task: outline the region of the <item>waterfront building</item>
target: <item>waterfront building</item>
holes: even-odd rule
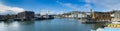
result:
[[[0,18],[3,19],[12,19],[17,18],[17,15],[1,15]]]
[[[114,13],[110,16],[114,17],[112,19],[112,21],[120,21],[120,11],[112,11]]]
[[[6,20],[17,18],[17,15],[11,15],[7,14],[9,15],[0,15],[0,20],[4,21],[8,21]]]
[[[112,17],[111,16],[112,12],[93,12],[91,9],[91,15],[92,19],[95,19],[97,21],[111,21]]]
[[[17,17],[23,19],[29,19],[27,20],[31,19],[34,19],[34,12],[32,11],[23,11],[25,12],[18,13]]]
[[[73,11],[71,12],[70,12],[62,14],[62,17],[73,18],[80,18],[87,17],[87,14],[85,12]]]
[[[0,19],[2,19],[2,15],[0,15]]]
[[[84,14],[78,14],[78,18],[84,18],[88,16]]]
[[[109,12],[94,12],[94,19],[98,21],[111,21],[112,18],[111,15],[113,13]]]
[[[0,15],[0,20],[2,20],[2,15]]]

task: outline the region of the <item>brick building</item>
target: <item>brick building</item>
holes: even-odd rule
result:
[[[28,19],[33,19],[34,17],[34,12],[32,11],[26,11],[18,13],[17,18]]]

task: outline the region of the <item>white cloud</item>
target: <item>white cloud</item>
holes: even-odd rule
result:
[[[0,15],[12,14],[16,14],[23,11],[25,10],[22,8],[17,7],[13,7],[5,5],[0,2]]]
[[[104,8],[104,11],[109,11],[113,9],[119,9],[120,11],[120,0],[86,0],[85,2],[89,4],[91,3],[95,5],[95,8],[99,9]]]
[[[78,10],[80,9],[73,4],[69,3],[64,3],[57,1],[56,1],[58,4],[68,7],[76,11],[77,10]]]
[[[90,5],[88,0],[88,3],[86,5],[80,6],[82,5],[77,5],[69,3],[64,3],[57,1],[56,2],[62,5],[70,8],[74,10],[72,11],[89,11],[91,9],[91,5]]]
[[[81,5],[77,5],[77,6],[74,4],[68,3],[64,3],[57,1],[56,2],[64,6],[71,8],[75,10],[84,11],[90,11],[90,9],[94,9],[96,11],[110,11],[114,9],[116,10],[116,9],[120,10],[120,0],[85,0],[86,4],[82,6]],[[93,4],[95,6],[90,5]]]
[[[9,10],[11,10],[16,13],[24,11],[24,9],[22,8],[17,7],[13,7]]]

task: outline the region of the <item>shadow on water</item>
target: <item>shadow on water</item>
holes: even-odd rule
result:
[[[34,21],[16,21],[18,22],[22,25],[30,25],[34,24]]]
[[[52,19],[47,19],[45,20],[34,20],[37,21],[43,21],[50,20],[54,20]]]
[[[92,29],[95,30],[98,28],[102,28],[107,24],[105,23],[95,23],[97,24],[92,24]]]

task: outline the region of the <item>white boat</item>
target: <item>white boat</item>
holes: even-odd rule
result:
[[[115,22],[111,22],[114,24],[120,24],[120,21],[113,21]]]

